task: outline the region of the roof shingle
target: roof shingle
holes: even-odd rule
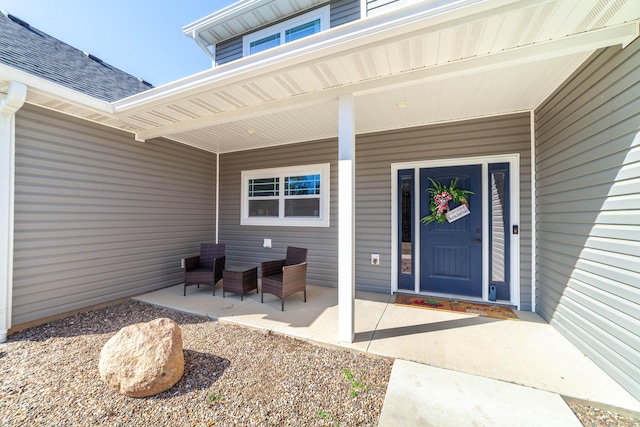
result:
[[[111,102],[151,89],[152,85],[106,63],[32,27],[23,21],[9,14],[0,13],[0,63],[15,68],[105,101]]]

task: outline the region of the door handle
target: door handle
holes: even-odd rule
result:
[[[473,241],[476,243],[481,243],[482,241],[481,239],[477,238]]]

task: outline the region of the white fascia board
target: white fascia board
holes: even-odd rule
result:
[[[103,114],[113,114],[113,109],[110,103],[63,86],[61,85],[8,66],[0,63],[0,78],[4,80],[9,80],[19,82],[25,84],[28,88],[29,92],[46,95],[61,101],[67,102],[78,107],[87,108]]]
[[[498,8],[517,4],[518,8],[526,5],[538,3],[545,0],[497,0],[489,2],[485,0],[460,0],[435,7],[424,8],[424,2],[370,18],[362,19],[327,30],[300,40],[231,62],[158,87],[113,103],[115,113],[132,113],[154,104],[158,105],[223,85],[231,85],[244,80],[248,80],[292,66],[296,66],[322,58],[331,56],[415,31],[421,31],[440,25],[446,26],[452,22],[467,18],[474,18],[478,13],[491,12]]]

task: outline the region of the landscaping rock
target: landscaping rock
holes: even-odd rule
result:
[[[170,388],[179,381],[184,372],[184,359],[181,329],[175,321],[167,318],[160,318],[146,323],[139,323],[123,328],[104,345],[100,353],[99,370],[102,380],[109,386],[127,396],[134,397],[144,397],[157,394]]]

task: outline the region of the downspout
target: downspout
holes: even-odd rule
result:
[[[15,170],[15,114],[23,106],[27,92],[27,85],[12,81],[9,85],[8,92],[0,104],[0,343],[6,342],[9,328],[11,327],[12,309],[13,265],[14,210]]]

